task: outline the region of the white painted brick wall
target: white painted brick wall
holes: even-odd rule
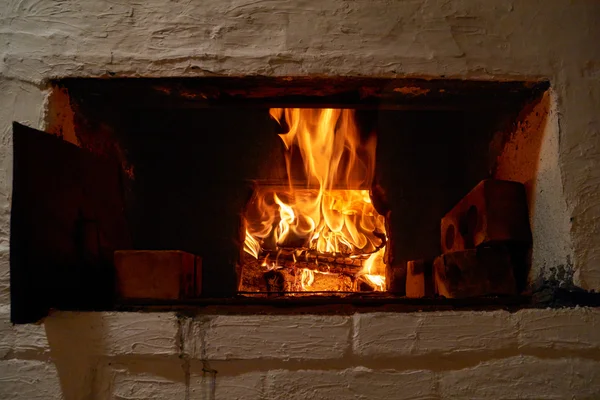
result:
[[[128,354],[161,356],[168,355],[175,355],[179,353],[178,332],[178,324],[177,319],[173,314],[167,313],[110,313],[103,320],[105,332],[103,339],[107,345],[109,354]]]
[[[182,360],[176,359],[169,360],[137,359],[131,359],[124,362],[104,360],[99,366],[94,385],[94,397],[101,399],[153,400],[160,399],[186,400],[187,385]]]
[[[341,358],[350,346],[349,340],[351,328],[350,317],[333,316],[296,315],[294,316],[270,316],[266,318],[262,316],[216,316],[203,324],[204,331],[202,334],[203,350],[194,356],[213,360],[252,359],[268,359],[273,358],[286,360],[293,359],[312,360]]]
[[[509,399],[565,399],[576,398],[591,399],[600,398],[600,364],[596,361],[584,359],[551,359],[520,356],[510,358],[487,361],[472,367],[440,374],[439,391],[443,398],[456,399],[468,399],[472,400],[496,398]]]
[[[251,400],[266,399],[265,394],[264,387],[267,371],[255,371],[234,373],[225,373],[219,368],[216,376],[212,373],[203,371],[203,365],[196,365],[191,368],[190,399],[204,399],[227,400],[231,399],[242,400]]]
[[[515,347],[518,341],[517,326],[515,321],[509,313],[504,311],[463,313],[465,312],[442,312],[412,313],[403,314],[393,313],[355,314],[354,319],[353,348],[355,353],[362,356],[389,357],[435,353],[450,354],[455,352],[478,351],[489,351]]]
[[[5,358],[14,348],[14,338],[15,334],[12,323],[10,321],[9,306],[0,306],[0,358]]]
[[[310,400],[314,399],[331,400],[362,399],[382,400],[395,399],[422,399],[435,398],[436,388],[435,374],[430,371],[410,371],[406,372],[390,371],[376,371],[361,367],[356,367],[339,371],[300,370],[296,371],[278,370],[270,371],[267,377],[265,388],[265,398],[281,400]]]
[[[85,313],[57,312],[47,318],[44,324],[13,327],[8,321],[8,309],[4,306],[1,320],[0,362],[6,373],[7,394],[16,398],[29,391],[20,387],[40,386],[39,399],[56,389],[66,398],[81,398],[93,394],[99,399],[179,398],[183,399],[360,398],[564,398],[574,394],[576,398],[593,398],[600,393],[600,359],[599,310],[586,308],[562,309],[480,312],[363,313],[352,316],[279,315],[275,316],[211,315],[195,318],[177,318],[173,313]],[[22,370],[33,378],[20,380],[13,377]],[[203,369],[216,371],[215,378]]]
[[[34,356],[41,357],[49,353],[49,346],[44,326],[43,324],[33,324],[13,326],[10,320],[10,305],[0,306],[0,358],[3,358],[14,352],[21,355],[30,357]]]
[[[600,310],[592,308],[557,309],[550,312],[540,312],[540,310],[522,310],[516,314],[520,329],[519,340],[519,346],[523,348],[534,348],[562,350],[566,349],[581,350],[591,350],[600,348]]]
[[[10,268],[9,261],[10,261],[8,248],[0,248],[0,304],[8,304],[10,300]]]
[[[177,356],[180,352],[180,347],[178,335],[178,319],[173,313],[137,313],[133,312],[113,313],[56,312],[46,320],[46,329],[55,346],[67,351],[74,346],[91,355],[109,355],[120,356],[124,355]]]
[[[35,400],[62,399],[62,394],[59,375],[54,364],[43,361],[10,359],[12,360],[0,360],[0,398],[4,400]]]

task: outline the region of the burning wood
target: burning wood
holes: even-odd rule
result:
[[[331,259],[331,261],[318,260],[318,262],[306,261],[300,261],[286,260],[273,263],[273,268],[307,269],[324,273],[336,273],[354,275],[362,270],[362,264],[357,265],[351,264],[352,259]],[[350,262],[350,264],[343,263],[345,262],[343,261]]]
[[[240,288],[241,292],[263,292],[276,293],[305,291],[310,292],[335,291],[341,292],[360,291],[370,291],[381,290],[378,286],[370,281],[368,277],[360,273],[362,267],[347,268],[344,266],[340,267],[333,264],[312,265],[299,263],[275,267],[269,270],[258,261],[247,256],[244,263]]]
[[[321,252],[315,249],[299,247],[295,248],[280,247],[276,250],[261,249],[261,253],[273,260],[292,260],[293,262],[304,261],[308,263],[317,263],[322,262],[358,266],[363,266],[364,262],[380,250],[384,249],[386,244],[386,234],[374,230],[373,235],[380,238],[381,242],[377,245],[373,251],[366,253],[345,253]]]
[[[258,188],[245,214],[247,228],[244,251],[253,257],[254,261],[245,263],[244,268],[251,271],[258,266],[261,274],[274,269],[281,270],[283,274],[290,273],[286,280],[294,289],[305,291],[318,287],[336,291],[359,290],[356,282],[361,280],[377,290],[385,290],[385,264],[383,256],[387,242],[385,219],[374,207],[368,190],[339,188],[370,188],[373,179],[375,160],[375,136],[363,141],[354,121],[352,111],[328,109],[271,109],[271,115],[288,132],[280,135],[286,149],[287,173],[291,185],[280,190],[272,188]],[[291,184],[299,176],[305,176],[305,187]],[[304,171],[298,171],[298,165],[304,166]],[[248,271],[249,277],[257,274]]]
[[[263,253],[267,255],[264,260],[268,265],[270,259],[275,265],[288,266],[292,264],[301,265],[306,268],[310,268],[303,265],[314,265],[325,264],[330,265],[335,264],[349,268],[356,267],[362,267],[364,263],[373,253],[347,256],[341,255],[337,255],[333,253],[319,253],[318,251],[309,249],[291,249],[283,248],[276,251],[267,251]]]
[[[286,287],[286,280],[284,274],[280,271],[274,270],[270,270],[263,274],[263,277],[265,281],[266,287],[267,292],[273,293],[277,293],[284,292]]]

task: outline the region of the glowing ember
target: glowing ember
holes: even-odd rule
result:
[[[283,126],[289,126],[289,132],[280,135],[286,149],[287,174],[289,181],[287,188],[258,188],[245,216],[247,228],[244,249],[246,253],[258,260],[265,269],[292,268],[299,278],[300,290],[310,291],[321,274],[332,275],[334,270],[366,282],[375,290],[385,291],[385,265],[384,258],[386,241],[385,220],[374,208],[368,190],[351,188],[369,188],[374,174],[376,141],[373,135],[362,142],[351,110],[325,109],[271,109],[271,116]],[[305,186],[301,187],[292,183],[292,166],[299,153],[304,171]]]

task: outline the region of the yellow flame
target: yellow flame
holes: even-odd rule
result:
[[[309,248],[320,253],[338,254],[348,257],[371,254],[360,273],[381,291],[385,288],[385,264],[383,260],[385,228],[385,218],[379,215],[372,204],[368,191],[374,174],[376,141],[373,136],[363,140],[355,123],[352,110],[334,109],[278,109],[270,109],[271,116],[283,126],[284,122],[289,128],[288,132],[280,135],[285,147],[288,186],[287,190],[257,190],[252,216],[246,214],[248,228],[245,250],[254,257],[260,257],[261,247],[272,250],[295,247]],[[302,271],[303,288],[309,285],[309,272]],[[303,172],[294,167],[300,154]],[[296,185],[300,173],[305,187]],[[310,272],[311,276],[314,282],[314,273]]]
[[[281,244],[281,241],[285,240],[290,230],[290,225],[296,220],[294,212],[292,208],[281,201],[275,193],[274,196],[275,203],[279,205],[280,220],[276,234],[276,240],[277,244]]]
[[[385,264],[384,260],[385,248],[382,248],[376,252],[371,255],[365,262],[363,266],[363,270],[361,272],[368,281],[379,291],[385,291],[385,275],[381,275],[381,269],[385,270]],[[379,274],[375,273],[379,272]]]
[[[251,255],[255,258],[258,259],[261,248],[261,246],[259,242],[249,233],[247,229],[246,230],[246,235],[244,245],[244,251]]]
[[[301,282],[301,286],[303,290],[308,290],[308,289],[313,283],[315,279],[313,270],[308,269],[304,268],[303,270],[302,268]]]

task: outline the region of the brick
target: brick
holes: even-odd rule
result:
[[[20,353],[25,352],[41,354],[46,354],[50,352],[50,347],[48,341],[46,332],[43,324],[29,324],[25,325],[14,325],[15,335],[14,350],[17,354]]]
[[[99,312],[56,312],[44,320],[48,334],[53,340],[53,349],[59,347],[65,351],[76,346],[82,351],[90,354],[111,355],[179,355],[178,330],[178,319],[173,313],[152,313],[118,312],[103,313]]]
[[[416,298],[431,297],[434,295],[433,272],[431,261],[419,260],[416,260],[407,262],[406,289],[406,297],[411,298]]]
[[[52,345],[53,352],[60,354],[78,354],[78,356],[105,354],[107,345],[104,339],[105,330],[103,322],[104,313],[84,312],[52,312],[44,321],[48,337]]]
[[[115,377],[114,390],[110,398],[115,399],[141,400],[146,399],[179,399],[184,400],[186,388],[183,382],[175,382],[169,381],[162,377],[151,374],[145,374],[130,376],[124,372]]]
[[[15,400],[58,399],[62,398],[61,393],[61,387],[58,372],[53,364],[40,361],[24,360],[11,359],[0,361],[0,398],[7,400]]]
[[[203,316],[199,316],[195,318],[185,318],[180,321],[181,326],[180,328],[182,333],[181,338],[182,339],[181,348],[182,353],[191,358],[195,357],[205,359],[203,355],[204,349],[203,344],[204,334],[206,329],[206,325],[210,319],[210,317]]]
[[[0,357],[4,357],[10,352],[17,354],[27,353],[32,354],[47,354],[50,350],[44,325],[40,324],[14,325],[10,322],[10,306],[0,306]]]
[[[160,355],[173,355],[179,353],[178,338],[178,322],[176,316],[170,313],[108,313],[103,319],[105,325],[106,333],[105,342],[110,345],[110,352],[116,354],[137,354]]]
[[[421,321],[421,316],[417,313],[374,313],[372,314],[354,314],[353,319],[354,328],[353,337],[353,349],[354,353],[363,356],[386,356],[409,355],[416,352],[417,328]]]
[[[10,257],[8,248],[2,248],[0,251],[0,305],[9,304],[10,300]]]
[[[445,253],[473,248],[482,244],[508,241],[528,244],[532,242],[528,216],[525,188],[522,183],[500,180],[488,179],[482,181],[454,206],[452,210],[442,218],[441,225],[442,238],[441,243],[442,252]]]
[[[204,346],[200,353],[196,353],[195,357],[212,360],[251,359],[321,359],[340,358],[348,350],[351,324],[349,317],[337,316],[297,316],[222,316],[214,317],[204,324]]]
[[[14,346],[14,331],[12,323],[10,321],[9,306],[2,306],[0,309],[0,358],[4,358],[9,352],[11,352]]]
[[[532,348],[580,350],[600,349],[600,309],[594,308],[584,308],[579,307],[563,309],[533,309],[521,310],[513,315],[519,325],[519,346],[523,348]]]
[[[354,319],[354,332],[353,349],[356,354],[363,356],[386,357],[424,355],[429,353],[440,354],[447,354],[457,352],[471,352],[495,350],[516,347],[517,343],[517,329],[516,322],[512,320],[509,313],[504,311],[483,312],[465,311],[450,311],[446,312],[430,312],[401,314],[387,313],[365,314],[355,314]]]
[[[155,251],[143,250],[121,250],[114,253],[118,297],[123,300],[136,299],[144,299],[177,300],[198,297],[201,289],[202,265],[201,258],[187,252],[172,250]]]
[[[190,398],[225,400],[233,399],[240,400],[255,400],[264,399],[264,384],[266,372],[251,372],[231,374],[223,373],[220,367],[216,367],[217,372],[215,376],[212,373],[203,373],[201,366],[192,369],[192,377],[190,387]]]
[[[107,399],[150,400],[157,399],[182,400],[186,399],[186,382],[184,369],[181,360],[137,360],[133,359],[117,363],[112,362],[101,365],[95,378],[94,395],[99,398]]]
[[[463,399],[537,399],[596,398],[600,395],[600,362],[586,359],[573,359],[561,358],[557,359],[539,358],[528,356],[517,356],[512,358],[499,359],[481,363],[473,367],[441,373],[439,383],[439,391],[442,398]]]
[[[515,295],[517,288],[513,272],[513,265],[511,256],[507,248],[480,248],[453,252],[444,254],[434,260],[433,270],[435,289],[436,293],[447,298],[460,298],[477,297],[487,295]]]
[[[424,354],[431,352],[449,353],[471,351],[486,351],[503,349],[515,347],[517,342],[517,328],[509,313],[505,311],[497,311],[483,312],[465,311],[459,312],[450,311],[444,312],[422,313],[422,321],[417,331],[418,338],[417,345],[418,354]]]
[[[365,399],[428,399],[436,398],[435,393],[435,378],[433,372],[420,370],[399,372],[395,371],[376,371],[361,367],[337,371],[302,370],[296,371],[281,370],[269,371],[265,386],[265,398],[272,399],[293,400],[320,399],[324,400]]]

